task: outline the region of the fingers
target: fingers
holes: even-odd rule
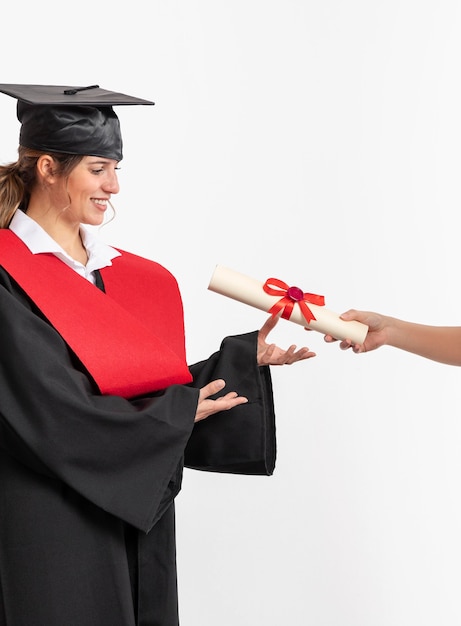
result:
[[[273,357],[277,347],[275,343],[268,345],[265,351],[264,356],[265,360],[269,362]]]
[[[212,381],[200,389],[199,398],[199,402],[206,400],[220,391],[225,388],[225,381],[222,379],[217,379]],[[236,398],[246,401],[247,399],[240,395],[235,391],[231,391],[222,396],[210,402],[218,402],[233,400]]]
[[[360,353],[365,351],[365,350],[364,346],[356,343],[353,343],[352,340],[349,339],[341,341],[339,345],[341,350],[346,350],[351,349],[355,353]]]
[[[248,402],[248,398],[241,396],[236,392],[233,391],[219,397],[214,401],[216,405],[216,411],[225,410],[231,408],[236,405]]]
[[[346,340],[341,340],[339,346],[341,350],[347,350],[351,348],[352,348],[354,352],[356,352],[360,351],[361,346],[360,348],[359,344],[355,344],[349,339],[344,339]],[[335,338],[330,335],[325,335],[324,337],[324,341],[328,343],[333,343],[338,341],[339,340]]]
[[[290,364],[298,361],[303,360],[317,356],[316,355],[316,353],[312,351],[307,347],[304,347],[294,353],[293,358],[293,359]]]
[[[317,355],[306,347],[296,350],[296,345],[291,345],[286,351],[279,348],[274,344],[270,344],[258,360],[258,365],[279,365],[292,364],[299,361],[316,356]]]
[[[340,318],[347,321],[355,320],[359,321],[358,317],[357,316],[361,317],[361,313],[364,313],[358,311],[354,309],[349,309],[349,310],[345,312],[340,315]]]
[[[294,357],[296,350],[296,345],[291,345],[285,352],[281,357],[283,359],[283,363],[285,364],[289,364],[293,362]]]
[[[273,316],[272,315],[269,317],[261,328],[259,332],[260,338],[264,340],[277,324],[279,320],[280,316],[280,313],[279,315]]]
[[[217,393],[225,387],[225,381],[222,379],[216,379],[206,385],[200,389],[199,402]]]
[[[316,356],[317,355],[306,347],[296,350],[296,346],[292,344],[286,352],[280,356],[280,364],[287,364],[289,365],[302,360]]]
[[[220,378],[209,383],[200,389],[195,419],[195,422],[205,419],[210,416],[221,411],[229,410],[241,404],[249,402],[247,398],[243,396],[239,396],[237,392],[233,391],[227,393],[214,400],[209,397],[223,389],[225,385],[225,381]]]
[[[384,322],[384,317],[380,314],[368,311],[364,311],[353,309],[351,309],[340,315],[340,318],[346,321],[357,321],[369,326],[370,330],[375,331],[380,330]]]

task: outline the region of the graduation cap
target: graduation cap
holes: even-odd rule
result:
[[[19,84],[0,84],[0,92],[17,99],[17,116],[21,126],[19,142],[21,146],[46,152],[51,152],[104,157],[119,161],[123,158],[122,151],[122,141],[119,120],[112,107],[122,105],[154,105],[151,101],[103,89],[96,85],[83,87]]]

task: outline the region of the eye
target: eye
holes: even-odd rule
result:
[[[112,171],[112,167],[108,165],[106,166],[105,164],[101,164],[101,167],[98,167],[90,168],[90,173],[94,175],[100,175],[105,173],[109,170],[110,171]],[[114,171],[122,169],[118,165],[113,168]]]

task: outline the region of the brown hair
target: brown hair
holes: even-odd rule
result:
[[[18,150],[18,161],[5,165],[0,165],[0,228],[7,228],[16,210],[21,209],[26,212],[31,193],[37,182],[36,165],[39,158],[43,155],[48,153],[30,149],[20,146]],[[49,153],[56,164],[55,175],[67,177],[77,164],[82,160],[83,156],[57,153]]]

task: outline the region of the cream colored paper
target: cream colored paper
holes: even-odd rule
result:
[[[282,297],[267,294],[263,289],[263,284],[257,280],[218,264],[211,278],[208,289],[212,291],[267,312]],[[306,303],[316,318],[308,324],[303,316],[299,307],[295,303],[290,317],[291,321],[325,334],[329,334],[339,340],[349,339],[354,343],[363,344],[369,328],[360,322],[341,320],[338,314],[331,311],[322,306]]]

